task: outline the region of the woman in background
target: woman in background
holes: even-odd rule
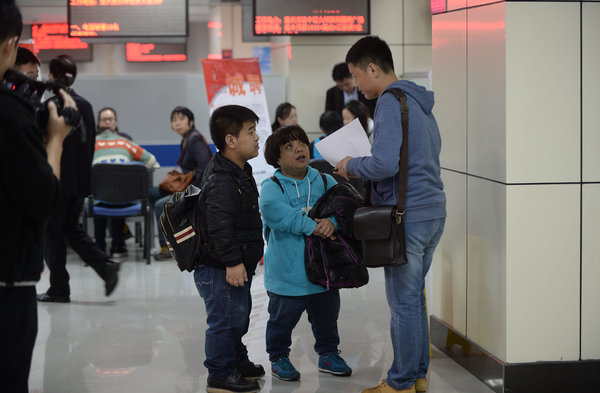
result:
[[[283,126],[293,125],[297,125],[297,114],[295,106],[287,102],[284,102],[277,107],[275,115],[275,121],[272,125],[272,132],[279,128]]]
[[[358,118],[370,141],[372,144],[372,138],[373,120],[369,116],[369,110],[366,105],[359,101],[354,100],[346,104],[342,110],[343,125],[345,125],[357,118]]]

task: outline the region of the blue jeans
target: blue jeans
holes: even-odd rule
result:
[[[428,319],[426,310],[424,290],[425,286],[425,277],[430,267],[435,249],[443,233],[445,218],[405,224],[408,263],[399,267],[385,267],[385,285],[387,299],[391,314],[390,330],[394,354],[393,363],[387,374],[387,384],[397,390],[409,389],[415,382],[416,378],[425,378],[430,361]]]
[[[269,300],[268,311],[270,315],[266,330],[266,349],[269,355],[269,359],[272,363],[282,357],[289,355],[290,350],[292,331],[297,324],[302,314],[306,309],[315,340],[314,349],[319,355],[337,350],[340,341],[337,327],[337,323],[340,307],[340,301],[339,290],[333,289],[326,292],[303,296],[283,296],[268,292]]]
[[[172,195],[161,189],[157,186],[150,188],[148,198],[153,204],[155,212],[158,229],[158,233],[159,243],[162,248],[167,246],[165,237],[160,226],[160,216],[163,212],[165,203],[170,199]]]
[[[250,289],[251,285],[251,279],[242,287],[233,287],[226,282],[226,271],[206,266],[199,266],[194,272],[195,283],[199,293],[205,303],[208,329],[206,330],[205,347],[206,360],[204,364],[213,378],[224,379],[236,372],[237,366],[247,364],[249,360],[246,347],[240,339],[248,332],[250,313],[252,306]]]

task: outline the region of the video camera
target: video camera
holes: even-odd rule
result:
[[[76,127],[80,125],[81,116],[77,110],[71,107],[63,108],[64,102],[62,97],[59,93],[59,89],[67,89],[55,80],[41,81],[34,80],[17,71],[11,70],[7,70],[4,76],[3,84],[8,88],[32,104],[35,108],[35,119],[40,129],[45,132],[47,127],[49,114],[48,106],[48,102],[53,101],[57,108],[59,116],[63,116],[66,124]],[[52,91],[55,95],[47,100],[42,102],[43,95],[47,91]]]

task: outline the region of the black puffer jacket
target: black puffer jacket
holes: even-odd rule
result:
[[[248,163],[243,170],[219,152],[212,157],[207,166],[202,180],[201,206],[203,206],[207,234],[213,245],[213,251],[204,261],[204,265],[222,269],[239,264],[243,262],[249,275],[253,274],[259,261],[262,257],[264,246],[262,234],[262,223],[259,212],[258,203],[258,190],[252,174],[252,168]]]
[[[306,236],[305,247],[305,264],[307,275],[310,281],[325,288],[348,288],[359,287],[368,283],[369,278],[367,270],[362,263],[362,256],[361,243],[353,238],[352,231],[352,221],[355,210],[364,205],[363,199],[356,189],[348,183],[339,183],[331,188],[324,194],[319,199],[307,215],[311,218],[321,218],[334,216],[340,229],[335,233],[336,240],[324,239],[314,235]]]

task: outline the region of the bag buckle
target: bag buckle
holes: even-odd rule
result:
[[[405,211],[401,212],[400,212],[395,209],[393,209],[392,212],[392,217],[395,221],[395,223],[399,225],[402,221],[402,217],[405,213]]]

